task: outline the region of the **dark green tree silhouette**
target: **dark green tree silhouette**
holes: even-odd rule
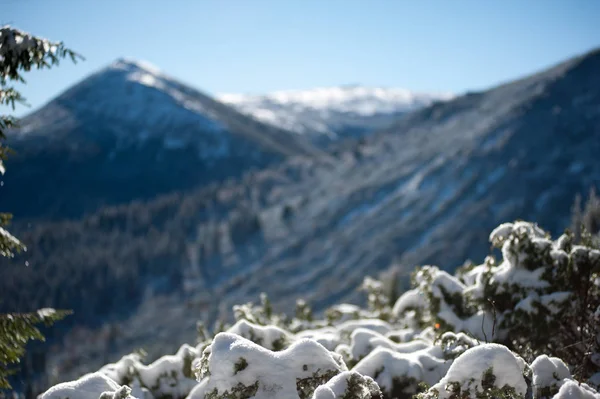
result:
[[[17,103],[26,104],[25,99],[12,85],[16,82],[25,83],[22,73],[35,69],[49,68],[58,64],[61,59],[69,58],[74,62],[83,58],[73,51],[68,49],[60,42],[52,42],[45,39],[36,37],[5,25],[0,30],[0,104],[12,107],[13,112]],[[18,313],[0,314],[0,389],[10,388],[8,377],[13,370],[12,365],[18,364],[24,353],[27,342],[31,340],[43,340],[44,336],[36,326],[42,324],[49,326],[71,313],[67,311],[59,311],[47,308],[30,313]],[[11,213],[0,213],[0,256],[13,257],[16,253],[26,249],[24,245],[6,229],[12,217]],[[11,115],[0,115],[0,175],[5,173],[5,160],[11,151],[5,144],[7,131],[17,126],[17,120]]]

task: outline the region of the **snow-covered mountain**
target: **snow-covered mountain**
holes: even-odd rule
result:
[[[144,141],[150,138],[159,138],[167,148],[180,147],[193,143],[202,145],[200,157],[212,158],[224,156],[232,139],[229,135],[240,136],[247,140],[254,141],[266,151],[279,152],[290,155],[313,153],[314,149],[302,140],[286,137],[288,132],[253,122],[205,94],[169,76],[147,62],[128,59],[119,59],[66,91],[48,104],[23,120],[19,131],[24,138],[38,132],[47,135],[49,130],[55,131],[51,137],[56,138],[57,133],[68,134],[73,133],[66,127],[87,122],[86,118],[95,117],[117,124],[135,125],[136,131],[133,135],[116,125],[112,132],[121,144]]]
[[[478,93],[472,93],[412,112],[384,131],[340,147],[334,163],[315,157],[295,157],[238,179],[192,192],[102,210],[76,222],[36,223],[33,229],[14,230],[31,248],[26,254],[30,267],[24,269],[22,260],[4,266],[0,287],[5,299],[0,310],[26,310],[49,306],[74,309],[73,323],[96,322],[102,312],[123,315],[113,357],[141,346],[150,353],[165,353],[165,344],[152,348],[159,336],[173,343],[194,340],[197,317],[209,323],[229,315],[233,305],[256,299],[262,290],[267,292],[276,309],[292,311],[297,297],[303,297],[317,312],[338,301],[357,299],[356,289],[366,275],[375,275],[394,264],[405,278],[415,265],[433,264],[451,270],[469,259],[480,263],[489,252],[488,233],[501,222],[522,219],[538,222],[556,236],[568,225],[574,196],[600,184],[600,49],[531,76]],[[81,342],[85,359],[99,359],[104,347],[93,353],[86,340],[74,335],[68,342]],[[57,188],[41,186],[31,193],[38,198]],[[81,359],[71,359],[63,364],[85,364]],[[73,169],[77,162],[63,162],[63,167]],[[95,187],[88,182],[81,187],[90,190]]]
[[[298,135],[245,116],[234,109],[175,79],[146,63],[133,60],[119,59],[70,88],[41,108],[24,118],[9,143],[17,152],[7,163],[8,172],[4,178],[3,206],[23,216],[76,216],[103,205],[153,197],[174,190],[184,190],[238,176],[252,168],[261,168],[291,156],[311,156],[321,154],[309,141]],[[58,194],[52,187],[62,187]]]
[[[242,112],[262,121],[309,137],[316,142],[325,142],[348,136],[356,136],[387,127],[405,113],[429,105],[434,102],[453,98],[452,93],[420,93],[398,88],[367,87],[352,85],[338,87],[318,88],[310,90],[278,91],[263,95],[224,94],[216,96],[220,101],[232,105]]]
[[[16,212],[15,233],[31,248],[25,255],[30,267],[23,268],[24,257],[1,264],[0,292],[4,293],[0,311],[29,310],[50,305],[76,311],[66,322],[96,325],[99,321],[114,320],[113,329],[120,332],[109,346],[73,333],[63,342],[70,342],[69,350],[61,350],[49,364],[61,365],[60,376],[67,376],[72,365],[98,366],[104,354],[114,359],[141,346],[150,354],[165,353],[168,344],[194,341],[199,317],[211,325],[216,319],[230,315],[231,306],[256,299],[262,290],[267,292],[276,309],[292,311],[297,297],[303,297],[317,311],[341,300],[354,300],[364,275],[375,275],[395,263],[399,274],[407,276],[415,265],[433,264],[451,270],[469,259],[479,264],[489,252],[488,233],[501,222],[522,219],[538,222],[556,236],[568,225],[573,197],[593,186],[600,187],[600,49],[540,72],[483,92],[471,93],[409,113],[391,127],[339,148],[335,164],[316,157],[293,157],[225,184],[211,184],[201,190],[160,197],[148,202],[103,208],[85,218],[68,222],[34,223],[32,228],[18,225],[22,215]],[[119,162],[109,161],[100,141],[98,156],[88,146],[58,153],[53,159],[39,151],[43,160],[32,179],[33,169],[8,168],[1,206],[12,211],[20,203],[35,203],[46,212],[57,192],[55,173],[62,176],[58,186],[67,205],[76,205],[84,199],[92,201],[108,188],[128,195],[173,180],[179,184],[186,171],[196,168],[194,152],[173,152],[182,159],[162,163],[153,155],[170,153],[158,139],[155,153],[146,146],[143,166],[134,146],[123,152]],[[8,207],[5,194],[20,193]],[[69,355],[75,343],[81,343],[76,356]],[[161,165],[181,165],[162,172]],[[21,180],[7,181],[13,172]],[[92,135],[94,130],[72,130]],[[132,166],[137,175],[126,176]],[[156,175],[145,173],[144,164]],[[89,119],[106,125],[103,119]],[[27,162],[41,162],[33,156]]]

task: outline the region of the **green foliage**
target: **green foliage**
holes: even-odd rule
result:
[[[383,395],[379,387],[372,379],[362,376],[357,373],[352,373],[347,380],[347,387],[342,399],[383,399]]]
[[[495,386],[496,378],[492,367],[483,371],[481,379],[481,387],[479,387],[475,378],[471,378],[465,386],[457,381],[453,381],[447,384],[445,388],[448,393],[448,399],[524,399],[523,396],[517,393],[514,387],[507,385],[500,387]],[[440,393],[435,389],[431,389],[417,395],[414,399],[439,399]]]
[[[241,371],[242,371],[247,368],[248,364],[247,360],[245,358],[241,357],[240,357],[238,361],[235,363],[234,368],[234,375]]]
[[[194,370],[196,377],[199,381],[202,379],[210,376],[209,358],[211,354],[211,346],[207,346],[203,351],[199,362]]]
[[[376,317],[388,321],[391,317],[391,309],[389,297],[385,293],[384,286],[381,281],[376,280],[370,277],[366,277],[363,282],[361,289],[367,293],[367,298],[368,310]]]
[[[191,355],[189,353],[184,356],[183,360],[182,372],[183,376],[190,379],[194,378],[194,371],[193,362],[195,358]]]
[[[311,377],[301,378],[296,379],[296,388],[300,399],[307,399],[311,397],[317,387],[326,383],[332,378],[338,374],[338,371],[334,370],[327,370],[323,372],[314,372]]]
[[[458,357],[468,349],[476,346],[479,342],[463,333],[446,332],[440,336],[437,342],[441,347],[443,351],[444,355],[444,359],[448,360],[452,360]]]
[[[203,322],[199,320],[196,324],[197,338],[197,343],[201,343],[205,342],[209,340],[209,334]]]
[[[0,213],[0,256],[5,257],[13,257],[17,253],[23,250],[26,250],[26,247],[15,237],[4,228],[9,225],[12,215],[5,213]]]
[[[388,397],[392,398],[407,399],[411,399],[417,394],[423,391],[426,385],[416,379],[412,377],[403,376],[401,377],[393,377],[392,382],[392,386],[389,393],[386,393]]]
[[[258,390],[259,386],[259,382],[257,380],[255,383],[248,386],[243,385],[241,382],[229,392],[229,391],[220,394],[216,388],[205,396],[205,399],[247,399],[251,398],[255,396]]]
[[[582,209],[582,197],[578,194],[575,199],[572,210],[570,231],[573,233],[575,242],[580,242],[586,245],[600,248],[600,198],[598,197],[594,188],[590,189],[588,198]]]
[[[409,271],[412,268],[407,265],[392,264],[388,269],[379,274],[377,279],[381,282],[383,295],[388,298],[389,306],[393,306],[402,293],[410,288],[410,275]]]
[[[268,296],[264,293],[260,294],[261,305],[256,305],[251,302],[241,305],[234,305],[233,310],[236,321],[245,320],[251,323],[263,326],[269,325],[282,326],[286,325],[290,322],[285,314],[275,314]]]
[[[22,73],[33,69],[50,68],[54,65],[58,65],[60,60],[68,57],[74,62],[83,58],[73,51],[67,48],[60,42],[53,42],[37,37],[5,25],[0,30],[0,105],[8,105],[14,109],[16,103],[25,104],[25,98],[13,87],[9,87],[9,82],[15,82],[26,83]],[[1,141],[5,140],[7,130],[16,126],[16,120],[13,116],[0,115],[0,172],[4,173],[3,161],[6,155],[6,148]]]
[[[23,77],[23,71],[29,71],[33,68],[42,69],[57,65],[62,58],[69,57],[74,62],[82,58],[78,54],[67,48],[60,42],[53,42],[37,37],[5,25],[0,30],[0,105],[10,106],[14,110],[16,103],[26,104],[25,99],[14,87],[9,86],[10,82],[26,83]],[[11,215],[6,213],[0,213],[0,256],[11,257],[17,252],[26,248],[16,238],[3,228],[8,225]],[[4,161],[11,150],[4,143],[7,131],[17,126],[17,120],[9,115],[0,115],[0,175],[5,173]]]
[[[101,394],[99,398],[100,399],[126,399],[131,396],[129,396],[131,392],[131,388],[130,388],[126,386],[122,386],[113,393],[106,392]]]
[[[0,50],[1,59],[0,60],[0,83],[5,84],[9,80],[25,82],[21,71],[29,71],[33,68],[41,69],[44,68],[49,68],[54,65],[58,65],[60,60],[68,57],[74,62],[82,58],[80,55],[65,47],[62,42],[52,42],[46,39],[33,36],[25,32],[12,28],[9,26],[0,27],[0,42],[2,50]]]
[[[49,309],[41,309],[36,312],[15,314],[0,314],[0,388],[6,389],[10,387],[7,379],[8,375],[16,370],[10,369],[11,365],[18,364],[24,354],[26,344],[31,340],[37,340],[44,341],[44,337],[36,325],[41,325],[50,326],[55,322],[62,319],[72,312],[66,311],[60,311]]]
[[[74,62],[82,58],[78,54],[67,48],[61,42],[52,42],[45,39],[36,37],[5,25],[0,30],[0,105],[10,106],[14,110],[16,103],[25,104],[25,98],[13,87],[9,86],[10,82],[26,83],[22,73],[35,68],[40,69],[57,65],[61,59],[68,57]],[[24,353],[27,342],[31,340],[45,340],[36,325],[42,324],[49,326],[66,316],[70,312],[51,309],[41,309],[36,312],[28,313],[0,314],[0,388],[10,388],[7,377],[13,370],[8,367],[19,362]],[[9,224],[12,215],[7,213],[0,213],[0,257],[13,257],[15,253],[26,249],[24,245],[4,228]],[[5,173],[4,161],[11,150],[4,143],[7,131],[17,126],[17,121],[14,117],[7,115],[0,115],[0,175]]]
[[[295,317],[299,320],[308,322],[312,322],[313,321],[313,317],[312,310],[305,300],[301,299],[297,299],[296,304]]]

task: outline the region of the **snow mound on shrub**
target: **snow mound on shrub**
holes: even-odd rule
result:
[[[312,399],[381,399],[383,395],[377,384],[370,377],[362,375],[353,371],[347,371],[341,373],[334,377],[324,385],[319,386],[313,394]]]
[[[100,369],[100,373],[121,384],[136,384],[145,388],[157,396],[185,397],[197,383],[191,369],[193,360],[199,356],[197,349],[187,345],[183,345],[175,355],[167,355],[158,359],[150,365],[144,365],[137,355],[131,355],[125,356],[116,363],[106,365]]]
[[[121,386],[111,379],[101,373],[97,372],[82,377],[78,380],[59,384],[51,388],[42,395],[40,399],[89,399],[93,398],[110,399],[136,399],[130,395],[131,389],[126,386]]]
[[[472,398],[479,398],[481,393],[486,390],[496,389],[509,393],[513,392],[520,397],[524,398],[527,391],[527,384],[524,378],[524,373],[526,365],[525,361],[511,352],[508,348],[497,344],[484,344],[467,350],[455,360],[444,377],[436,384],[431,387],[427,394],[423,394],[423,398],[433,398],[446,399],[451,397]]]
[[[208,381],[201,390],[195,391],[195,397],[202,398],[208,395],[216,397],[250,397],[258,399],[277,398],[299,398],[302,392],[313,392],[318,386],[327,382],[334,376],[347,369],[340,355],[329,351],[317,342],[307,339],[296,342],[287,349],[279,352],[273,352],[237,335],[229,333],[218,333],[211,344],[205,351],[203,362],[199,369],[200,378],[207,377]]]
[[[580,384],[573,380],[568,380],[561,386],[559,392],[552,399],[600,399],[600,394],[589,387],[585,384]]]

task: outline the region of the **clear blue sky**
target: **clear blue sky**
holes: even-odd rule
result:
[[[412,90],[461,92],[480,89],[533,72],[569,57],[600,46],[600,0],[230,0],[96,0],[0,0],[0,23],[7,23],[31,33],[62,41],[86,57],[86,61],[73,66],[66,62],[57,69],[28,74],[28,85],[21,90],[34,108],[42,104],[88,74],[123,56],[147,60],[168,73],[209,93],[231,92],[258,93],[284,89],[298,89],[345,84],[358,84],[407,88]]]

